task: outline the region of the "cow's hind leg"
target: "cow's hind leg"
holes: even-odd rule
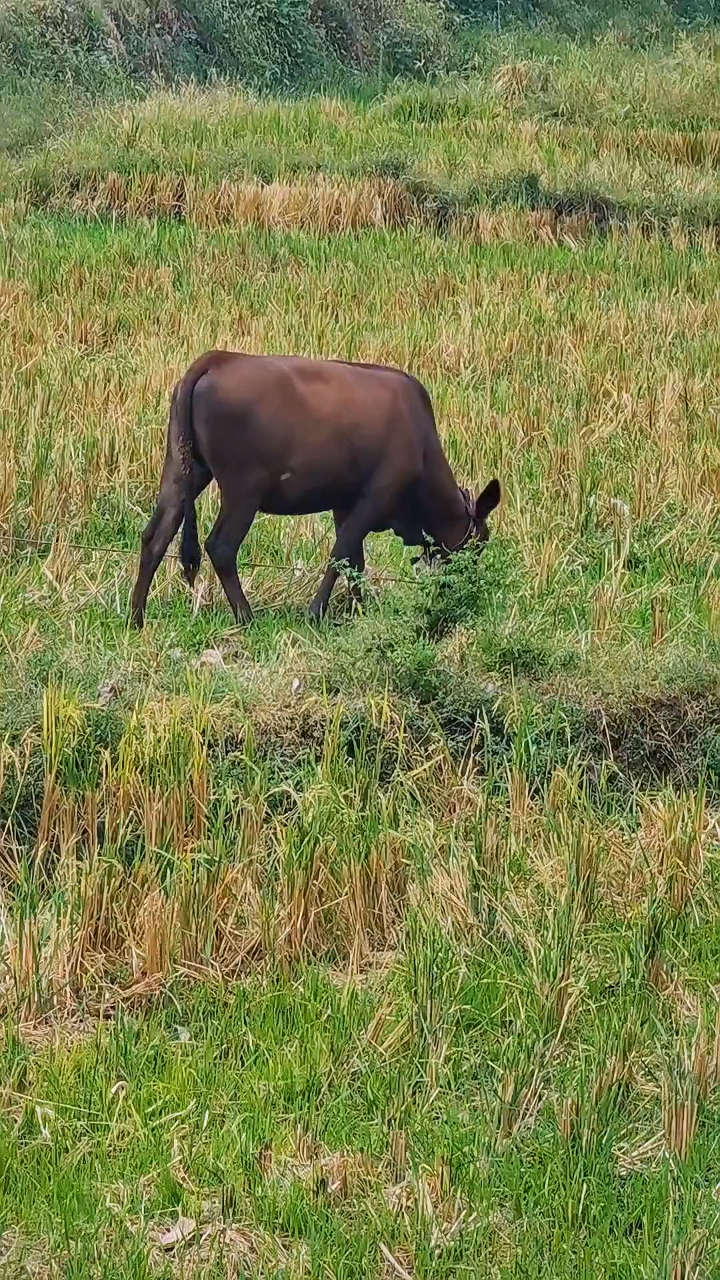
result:
[[[237,571],[237,557],[239,549],[252,524],[259,507],[255,494],[233,499],[232,506],[223,497],[220,512],[213,528],[205,544],[205,548],[224,590],[234,616],[237,622],[249,622],[252,618],[252,610],[242,588]]]
[[[171,542],[179,529],[183,516],[183,477],[167,471],[162,477],[158,501],[152,517],[143,533],[139,570],[131,601],[131,623],[138,628],[142,628],[148,593],[155,574]]]
[[[354,605],[362,604],[362,586],[359,579],[365,570],[364,545],[361,541],[359,549],[355,554],[348,558],[348,563],[351,573],[349,580],[349,593],[350,599]],[[347,512],[335,509],[333,513],[335,527],[336,541],[339,536],[341,529],[347,518]]]

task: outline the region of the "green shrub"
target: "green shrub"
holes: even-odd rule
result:
[[[698,21],[712,21],[715,15],[712,0],[609,0],[595,7],[573,0],[157,0],[0,0],[0,81],[47,81],[96,92],[133,84],[218,76],[236,79],[262,90],[286,90],[334,80],[347,73],[382,79],[433,74],[463,61],[459,41],[450,38],[464,26],[467,40],[476,41],[479,56],[482,35],[472,36],[473,23],[479,34],[484,26],[545,25],[577,35],[590,35],[615,24],[632,36]],[[447,106],[429,96],[399,104],[427,119]],[[461,94],[452,108],[461,116],[469,106]]]
[[[268,87],[286,87],[305,81],[324,66],[327,55],[320,33],[311,22],[308,0],[243,0],[242,5],[233,0],[180,0],[182,7],[191,17],[210,66],[218,72]]]
[[[432,639],[438,639],[459,625],[476,625],[481,619],[486,626],[488,617],[493,614],[496,600],[504,596],[512,566],[502,560],[502,546],[496,539],[486,550],[472,543],[464,550],[445,562],[437,563],[432,572],[423,575],[418,583],[417,619],[421,631]]]
[[[221,76],[235,78],[262,89],[286,89],[335,76],[341,67],[377,74],[413,73],[440,68],[448,50],[446,12],[439,0],[241,0],[174,0],[165,4],[153,0],[0,0],[0,62],[4,78],[65,81],[97,91],[117,83]]]
[[[342,60],[372,73],[408,74],[439,69],[448,55],[448,32],[445,7],[439,0],[316,0],[312,8],[313,20],[325,34],[328,43]]]

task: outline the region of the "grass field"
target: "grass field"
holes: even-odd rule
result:
[[[627,1277],[710,1278],[720,1269],[720,278],[720,60],[710,33],[665,50],[490,39],[474,77],[356,97],[256,102],[222,85],[78,111],[7,99],[0,167],[0,638],[0,999],[0,1272],[5,1276]],[[506,495],[481,560],[468,553],[439,574],[415,576],[408,553],[388,535],[371,539],[366,607],[350,617],[339,588],[330,617],[316,630],[304,616],[331,545],[329,519],[258,520],[240,555],[255,621],[236,629],[207,561],[193,597],[169,560],[156,579],[142,636],[126,629],[138,544],[161,474],[170,387],[193,357],[212,346],[391,362],[413,370],[429,387],[457,479],[478,488],[497,473]],[[200,504],[200,529],[210,529],[214,494]]]

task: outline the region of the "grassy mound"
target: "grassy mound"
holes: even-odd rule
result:
[[[186,220],[205,228],[245,225],[328,234],[378,228],[418,228],[456,235],[475,243],[527,240],[575,243],[599,232],[659,233],[676,245],[683,235],[712,237],[720,224],[720,199],[715,177],[720,153],[720,76],[716,40],[710,36],[687,38],[673,48],[639,52],[608,40],[591,52],[564,44],[549,58],[541,41],[515,37],[486,39],[483,67],[462,80],[395,86],[369,101],[318,95],[283,104],[274,99],[255,100],[222,86],[151,92],[143,101],[93,108],[44,148],[28,148],[28,120],[11,101],[6,115],[5,194],[21,199],[24,209],[91,218],[134,219],[145,216]]]

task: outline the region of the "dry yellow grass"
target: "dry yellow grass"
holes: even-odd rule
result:
[[[709,338],[719,322],[710,251],[700,256],[690,278],[686,262],[658,240],[622,237],[591,248],[591,272],[573,250],[503,251],[530,226],[536,239],[541,215],[502,214],[488,232],[491,255],[413,232],[339,237],[330,255],[323,238],[285,242],[282,233],[251,229],[238,233],[164,229],[169,251],[156,254],[157,232],[150,221],[118,232],[114,242],[103,229],[29,231],[13,223],[5,242],[6,281],[0,355],[11,374],[0,392],[5,444],[0,479],[0,527],[37,537],[58,530],[57,552],[50,569],[59,582],[77,571],[61,540],[85,529],[92,510],[125,508],[136,527],[150,505],[162,459],[166,407],[171,383],[201,349],[219,345],[253,351],[293,351],[388,362],[411,368],[434,392],[440,426],[461,479],[476,482],[492,469],[502,475],[507,494],[500,525],[522,548],[523,557],[546,575],[583,528],[592,498],[600,520],[613,519],[612,502],[626,503],[631,524],[661,520],[672,503],[679,519],[662,534],[668,555],[690,540],[696,558],[713,553],[720,465],[713,423],[715,376]],[[376,216],[377,188],[321,185],[255,187],[241,197],[272,223],[340,230]],[[318,525],[311,520],[259,526],[259,544],[281,537],[285,561],[302,560],[302,542]],[[613,565],[598,589],[596,629],[600,632],[622,611],[623,577]],[[665,282],[650,296],[632,286],[633,275],[653,271],[660,262]],[[709,601],[716,585],[711,573],[705,586]]]
[[[569,956],[552,959],[557,941],[543,937],[549,911],[563,911],[570,934],[593,923],[599,913],[641,921],[648,899],[664,897],[672,913],[703,908],[703,853],[712,848],[717,815],[708,814],[703,794],[670,796],[648,805],[646,821],[633,835],[595,819],[566,773],[555,774],[544,799],[530,803],[525,779],[515,771],[503,802],[483,778],[452,762],[439,743],[417,779],[423,799],[422,822],[407,798],[412,752],[399,712],[388,703],[377,707],[378,723],[395,743],[393,777],[373,798],[377,814],[358,799],[367,785],[362,772],[347,769],[338,753],[339,711],[325,710],[323,758],[314,784],[297,797],[291,818],[273,819],[264,790],[248,793],[228,826],[218,818],[223,789],[207,765],[213,739],[222,731],[218,707],[210,720],[204,703],[145,705],[130,722],[118,746],[82,760],[83,784],[70,782],[89,713],[59,690],[49,689],[45,704],[43,804],[32,859],[38,875],[52,875],[54,893],[38,911],[8,915],[4,925],[6,1009],[17,1007],[28,1025],[52,1008],[72,1010],[80,997],[127,999],[176,975],[215,980],[278,963],[291,967],[304,956],[334,958],[349,976],[384,966],[412,912],[427,912],[465,948],[484,939],[492,914],[500,910],[507,936],[521,938],[532,960],[538,996],[559,1038],[579,995]],[[16,893],[24,874],[16,854],[6,846],[4,863],[9,895]],[[463,838],[469,817],[471,832],[483,831],[481,862]],[[672,979],[657,960],[654,983],[673,1000]],[[429,871],[419,874],[410,854],[420,841],[426,846]],[[710,1074],[717,1073],[717,1035],[702,1051]],[[251,759],[252,719],[242,729]],[[509,859],[525,867],[509,881]]]

